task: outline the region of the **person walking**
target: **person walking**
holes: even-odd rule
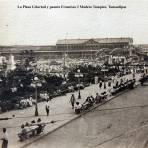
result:
[[[48,117],[49,115],[49,110],[50,106],[49,105],[49,100],[47,100],[45,107],[47,115]]]
[[[100,90],[102,87],[102,81],[100,81],[99,86]]]
[[[100,103],[100,97],[98,93],[96,93],[95,101],[96,103]]]
[[[74,105],[76,101],[74,94],[72,94],[69,102],[71,103],[72,109],[74,109]]]
[[[3,134],[1,140],[3,141],[2,144],[1,148],[7,148],[8,146],[8,134],[6,128],[3,128]]]

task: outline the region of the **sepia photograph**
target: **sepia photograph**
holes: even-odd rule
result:
[[[0,147],[3,148],[148,148],[148,0],[84,0],[44,0],[40,1],[34,0],[0,0]]]

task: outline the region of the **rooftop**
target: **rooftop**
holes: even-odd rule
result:
[[[133,39],[128,37],[126,38],[96,38],[92,39],[94,38],[90,39],[62,39],[57,41],[56,45],[65,44],[81,44],[85,43],[89,41],[92,41],[98,43],[115,43],[119,42],[122,43],[126,42],[133,43]]]

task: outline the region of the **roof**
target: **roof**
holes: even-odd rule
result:
[[[93,39],[62,39],[57,41],[56,45],[67,44],[82,44],[87,42],[91,40],[92,41],[99,43],[118,43],[116,42],[125,43],[126,42],[133,43],[133,39],[131,38],[95,38]]]
[[[88,41],[88,39],[60,39],[62,40],[58,40],[56,44],[56,45],[61,44],[80,44],[84,43]]]

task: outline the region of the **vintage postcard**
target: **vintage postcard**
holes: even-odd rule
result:
[[[0,144],[1,148],[148,148],[148,46],[148,0],[47,0],[0,0]]]

